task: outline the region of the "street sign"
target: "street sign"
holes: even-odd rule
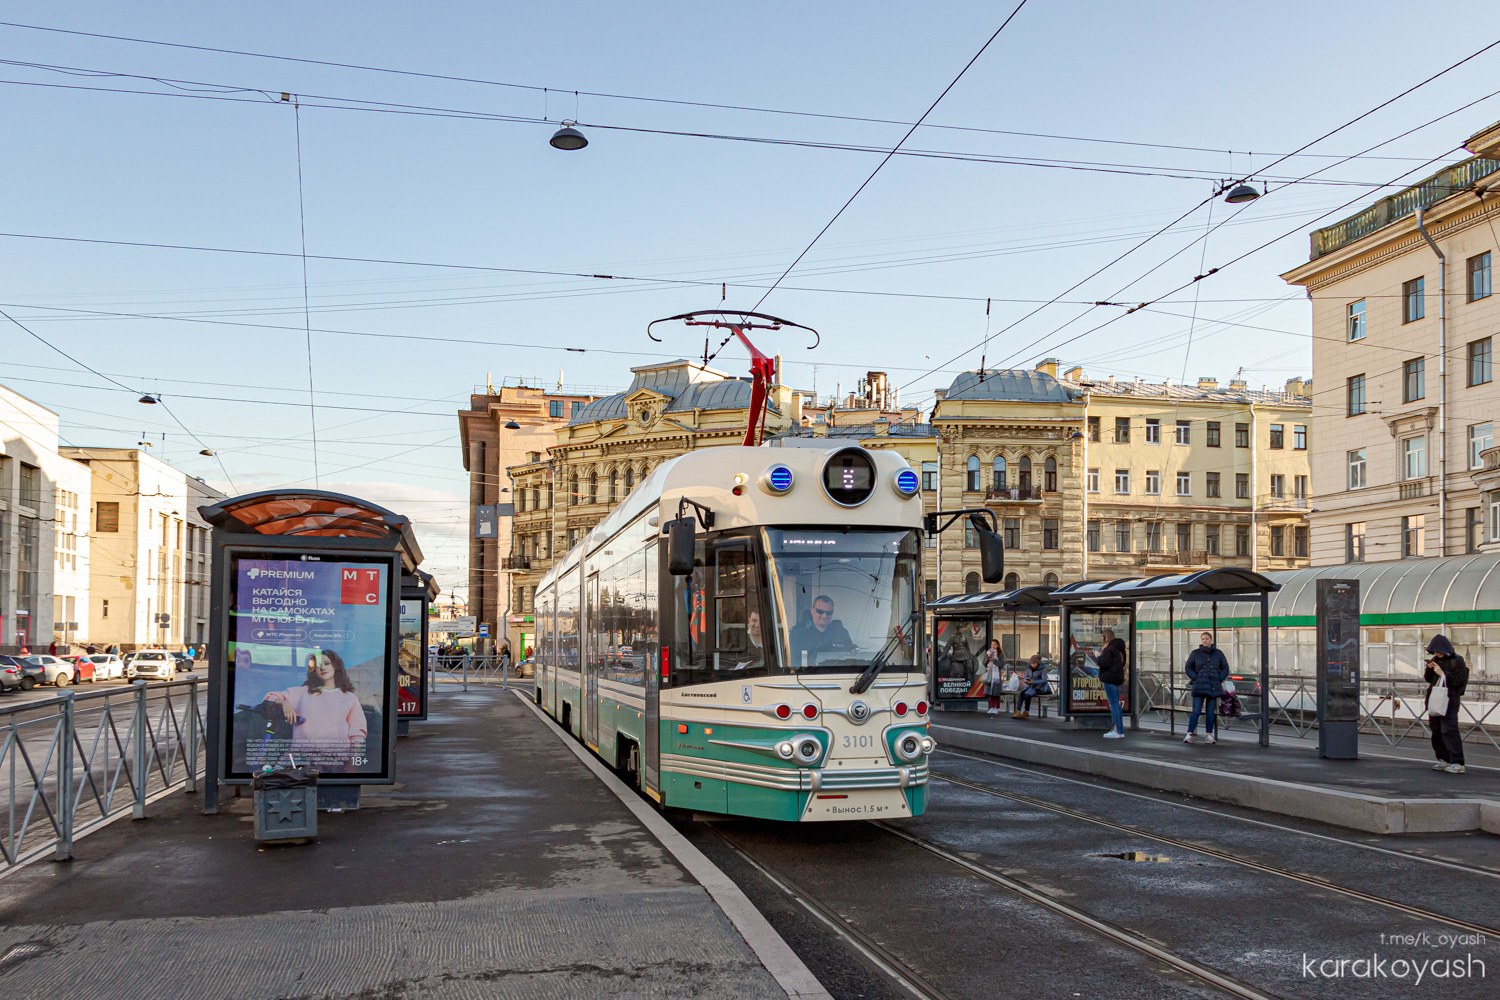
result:
[[[433,634],[446,633],[458,637],[470,637],[475,634],[476,616],[461,616],[450,619],[441,619],[429,620],[428,631]]]
[[[159,613],[155,615],[156,624],[160,626],[165,627],[170,625],[170,613]]]
[[[498,517],[496,505],[476,505],[474,509],[474,538],[498,538]]]
[[[478,633],[479,637],[487,637],[489,634],[489,628],[488,624],[483,624],[479,626]]]

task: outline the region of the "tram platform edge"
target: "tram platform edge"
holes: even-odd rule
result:
[[[1500,773],[1490,768],[1472,768],[1467,775],[1434,774],[1425,762],[1384,759],[1321,761],[1314,748],[1262,747],[1226,741],[1213,745],[1184,745],[1181,737],[1141,729],[1101,746],[1097,732],[1071,729],[1060,723],[1019,722],[957,713],[935,716],[931,729],[941,749],[976,751],[1003,758],[1101,777],[1158,791],[1174,792],[1260,811],[1377,834],[1442,833],[1482,830],[1500,835]]]
[[[736,884],[719,868],[587,750],[571,738],[521,691],[514,691],[515,696],[542,721],[634,815],[688,873],[702,885],[765,967],[791,999],[833,1000],[830,994]]]

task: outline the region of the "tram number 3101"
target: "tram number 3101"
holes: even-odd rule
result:
[[[842,744],[843,748],[875,748],[877,745],[877,738],[875,735],[866,735],[844,736]]]

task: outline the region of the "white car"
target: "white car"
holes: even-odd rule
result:
[[[47,654],[36,654],[24,658],[27,663],[34,668],[40,668],[41,674],[38,679],[42,684],[54,684],[59,687],[65,687],[75,679],[75,668],[73,664],[61,658]]]
[[[93,676],[94,680],[122,679],[125,675],[125,667],[123,662],[119,657],[112,654],[91,654],[86,658],[95,665]]]
[[[134,652],[128,659],[124,666],[126,679],[131,680],[152,678],[167,680],[174,679],[176,671],[176,660],[168,651],[157,649],[150,649]]]

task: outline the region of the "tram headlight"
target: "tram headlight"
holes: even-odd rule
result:
[[[935,741],[930,737],[923,737],[921,741],[922,747],[922,752],[925,754],[931,754],[935,748]]]
[[[776,744],[775,749],[776,754],[781,758],[787,760],[792,760],[797,750],[791,741],[783,741]]]
[[[894,743],[896,756],[905,762],[910,763],[918,760],[924,755],[923,738],[918,732],[907,732],[900,735]]]
[[[821,758],[823,751],[821,743],[814,737],[805,735],[795,739],[795,756],[799,763],[806,764],[811,764],[816,762]]]

